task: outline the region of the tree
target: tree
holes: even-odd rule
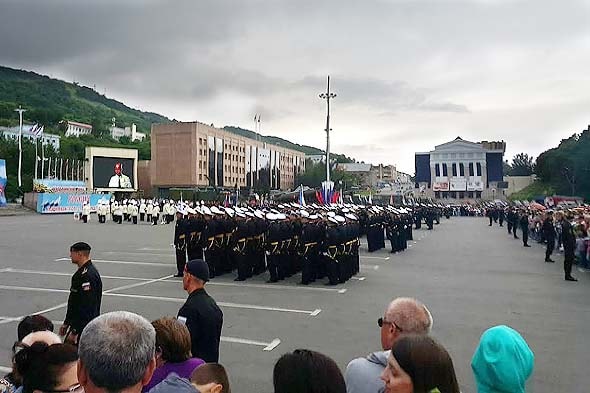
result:
[[[514,156],[509,174],[512,176],[529,176],[534,173],[534,169],[533,158],[529,156],[525,153],[519,153]]]

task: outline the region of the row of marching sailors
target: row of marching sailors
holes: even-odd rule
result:
[[[377,206],[369,208],[366,226],[368,249],[369,253],[385,248],[385,236],[390,241],[391,247],[391,253],[402,251],[407,248],[407,241],[413,239],[412,230],[413,217],[411,208],[396,208],[392,206],[383,207]]]
[[[189,207],[178,212],[174,241],[176,252],[178,275],[182,275],[186,261],[204,257],[209,267],[211,277],[217,276],[237,270],[236,281],[242,281],[262,273],[268,269],[270,276],[268,282],[278,282],[301,271],[302,275],[301,283],[306,285],[324,277],[328,277],[329,284],[334,285],[344,282],[359,271],[358,242],[359,228],[356,216],[350,213],[343,217],[332,212],[325,217],[302,210],[281,213],[276,210],[268,211],[200,206],[195,208]]]

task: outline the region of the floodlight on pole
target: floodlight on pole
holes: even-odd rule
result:
[[[330,158],[329,160],[330,152],[330,139],[329,134],[331,130],[330,127],[330,100],[338,96],[334,93],[330,93],[330,77],[328,74],[327,81],[327,89],[326,93],[320,93],[319,98],[326,100],[327,106],[327,111],[326,128],[325,130],[327,135],[326,160],[326,181],[330,183]]]
[[[19,132],[19,136],[18,140],[19,146],[19,151],[18,172],[18,183],[19,189],[22,185],[22,180],[21,176],[22,168],[22,139],[23,117],[23,112],[26,112],[26,110],[21,108],[21,106],[19,106],[19,108],[14,110],[19,113],[19,125],[20,123]]]

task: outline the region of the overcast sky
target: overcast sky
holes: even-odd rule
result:
[[[458,136],[471,141],[506,140],[508,158],[521,151],[535,156],[590,124],[590,0],[525,0],[430,0],[357,0],[188,0],[182,1],[126,0],[0,0],[0,63],[91,86],[128,105],[184,121],[196,120],[220,126],[231,125],[252,129],[254,113],[262,115],[262,133],[283,137],[295,142],[325,148],[325,102],[317,97],[326,87],[326,74],[332,76],[332,89],[339,95],[332,101],[331,132],[332,151],[373,163],[396,164],[400,170],[414,173],[414,151],[427,151]]]

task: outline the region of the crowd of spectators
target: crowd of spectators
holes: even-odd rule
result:
[[[208,363],[191,355],[191,336],[185,324],[175,318],[160,318],[150,323],[142,316],[126,311],[104,313],[92,320],[82,331],[77,346],[63,342],[53,331],[53,324],[41,315],[25,317],[17,327],[17,339],[12,350],[12,372],[0,380],[0,391],[8,393],[143,393],[231,393],[230,380],[224,367],[217,363]],[[343,375],[334,360],[324,354],[309,349],[299,349],[282,355],[275,364],[272,379],[275,393],[459,393],[459,387],[452,358],[442,344],[432,337],[433,317],[427,307],[418,300],[410,298],[397,298],[392,301],[378,320],[382,350],[351,360]],[[516,393],[525,392],[526,382],[533,372],[534,355],[524,339],[516,330],[506,326],[496,326],[484,331],[471,359],[471,365],[479,393],[498,392]]]

